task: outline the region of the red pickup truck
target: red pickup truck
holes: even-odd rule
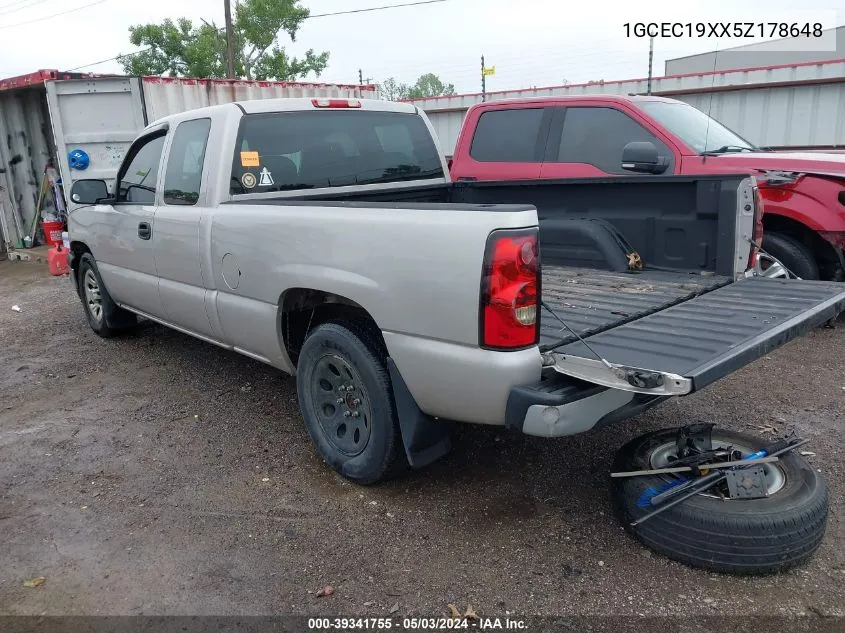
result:
[[[658,96],[593,96],[557,97],[496,101],[477,104],[468,110],[450,165],[452,180],[591,179],[634,174],[690,175],[755,173],[763,201],[763,251],[772,257],[760,259],[774,277],[780,262],[796,276],[806,279],[845,280],[845,154],[778,152],[758,148],[703,112],[683,102]]]

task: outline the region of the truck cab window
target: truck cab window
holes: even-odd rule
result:
[[[482,114],[477,124],[470,151],[470,155],[474,160],[482,162],[541,162],[536,154],[537,144],[544,112],[544,108],[525,108],[521,109],[491,110]]]
[[[154,204],[158,171],[165,139],[164,133],[152,137],[148,137],[137,150],[128,165],[122,172],[120,176],[116,201],[133,204]]]
[[[636,121],[621,111],[605,107],[572,107],[566,109],[558,153],[557,162],[590,164],[607,173],[614,174],[631,174],[620,167],[623,149],[628,143],[636,141],[647,141],[654,144],[660,155],[672,160],[672,153],[663,143]]]
[[[179,124],[175,132],[169,154],[164,183],[164,203],[170,205],[194,205],[198,202],[205,154],[211,123],[209,118],[185,121]]]
[[[246,115],[242,119],[233,164],[229,191],[233,194],[256,193],[403,181],[444,177],[441,158],[423,119],[414,113],[335,110],[331,111],[301,111]]]

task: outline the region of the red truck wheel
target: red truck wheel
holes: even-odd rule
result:
[[[811,251],[801,243],[781,233],[771,232],[764,235],[762,246],[763,250],[781,262],[793,275],[808,280],[820,280],[820,273]]]

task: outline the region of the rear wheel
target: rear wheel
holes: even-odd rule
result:
[[[806,246],[796,240],[781,233],[772,232],[764,234],[762,249],[772,257],[767,257],[765,253],[760,253],[760,267],[763,275],[773,277],[792,277],[796,276],[802,279],[815,280],[820,279],[820,272],[812,253]]]
[[[297,366],[297,389],[301,412],[310,436],[320,454],[331,467],[344,476],[360,484],[372,484],[387,479],[407,467],[407,463],[391,389],[390,379],[384,361],[385,355],[377,338],[365,325],[355,322],[323,324],[314,329],[303,344]]]
[[[823,540],[828,512],[828,491],[824,482],[802,457],[793,452],[780,457],[778,462],[764,465],[769,496],[761,499],[726,499],[718,495],[718,488],[697,495],[633,528],[629,524],[651,510],[638,507],[638,500],[647,488],[660,486],[670,480],[659,476],[649,476],[614,479],[612,492],[615,510],[626,528],[648,547],[671,558],[697,567],[737,574],[757,574],[777,572],[799,565],[811,557]],[[636,438],[624,446],[616,456],[614,471],[627,471],[667,467],[676,448],[677,429],[667,429]],[[750,435],[714,428],[712,435],[714,447],[731,446],[746,455],[757,450],[766,442]]]

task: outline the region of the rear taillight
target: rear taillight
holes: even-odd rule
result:
[[[537,228],[511,231],[494,231],[487,241],[482,279],[480,311],[480,342],[482,347],[498,349],[517,349],[535,345],[539,339],[538,313],[540,304],[540,265]]]
[[[324,108],[361,108],[361,102],[357,99],[339,99],[317,98],[311,99],[313,107]]]

